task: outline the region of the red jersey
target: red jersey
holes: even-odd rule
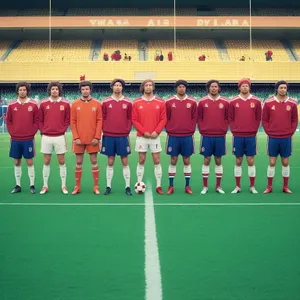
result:
[[[264,104],[263,109],[262,121],[263,127],[268,136],[274,138],[288,138],[292,136],[296,130],[298,125],[298,115],[297,104],[296,100],[289,98],[282,102],[278,100],[275,96],[274,96],[267,99]]]
[[[13,140],[22,141],[30,140],[34,139],[34,137],[39,127],[39,115],[37,102],[29,98],[22,104],[19,99],[18,99],[9,103],[7,111],[7,117],[6,119],[8,132]]]
[[[195,99],[191,97],[187,96],[182,100],[181,100],[175,95],[171,97],[166,101],[166,111],[167,119],[166,130],[169,136],[190,136],[194,134],[196,126],[197,120],[197,103]]]
[[[229,126],[228,120],[229,100],[224,97],[220,96],[215,100],[208,95],[199,101],[198,106],[198,128],[201,135],[205,136],[209,136],[220,137],[225,136],[228,130],[228,124]]]
[[[230,101],[229,110],[229,123],[232,134],[237,137],[247,137],[256,136],[258,129],[260,125],[262,113],[262,105],[260,99],[250,94],[248,98],[244,99],[239,96],[237,96]]]
[[[51,100],[51,98],[46,98],[40,102],[39,115],[39,128],[41,133],[48,136],[57,136],[64,135],[67,130],[70,123],[70,105],[68,101],[64,98],[60,98],[56,101]]]
[[[150,134],[155,131],[160,134],[166,124],[166,115],[165,102],[161,99],[155,96],[151,100],[147,100],[143,97],[138,98],[134,101],[133,105],[132,114],[132,120],[133,124],[137,131],[137,136],[143,136],[145,132],[149,132]]]
[[[102,125],[103,135],[108,136],[128,136],[131,130],[132,124],[132,103],[128,98],[123,96],[122,98],[118,100],[111,96],[104,99],[102,103],[102,111],[103,123]]]

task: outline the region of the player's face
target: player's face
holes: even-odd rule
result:
[[[56,98],[59,96],[59,88],[56,86],[52,86],[50,91],[51,97]]]
[[[122,93],[122,88],[123,90],[122,84],[120,82],[116,82],[113,86],[113,91],[115,94],[119,94]]]
[[[209,93],[214,96],[218,94],[219,92],[219,88],[218,84],[214,82],[214,83],[211,84],[209,89]]]
[[[287,92],[287,86],[285,84],[281,84],[281,86],[280,84],[277,90],[278,94],[278,95],[282,96],[286,96]]]
[[[27,96],[27,90],[25,86],[21,86],[20,88],[19,86],[18,93],[18,97],[22,99],[26,98]]]
[[[248,84],[243,84],[240,86],[240,90],[241,94],[248,94],[250,92],[250,88]]]
[[[147,82],[144,86],[144,92],[145,94],[149,94],[153,93],[154,89],[153,84],[152,82]]]
[[[182,96],[186,94],[186,86],[182,84],[180,84],[177,88],[176,90],[179,95]]]
[[[82,85],[81,90],[82,97],[86,98],[90,96],[91,92],[91,90],[89,86],[83,86]]]

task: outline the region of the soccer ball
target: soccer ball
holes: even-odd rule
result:
[[[145,183],[141,182],[137,182],[135,185],[135,192],[138,194],[143,194],[145,192],[146,188],[146,187]]]

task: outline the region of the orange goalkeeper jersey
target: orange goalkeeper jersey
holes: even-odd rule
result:
[[[73,102],[71,108],[71,127],[73,138],[73,140],[80,139],[82,144],[86,145],[91,144],[94,138],[101,139],[102,131],[102,110],[101,103],[97,100],[93,98],[87,101],[80,99],[78,99]]]

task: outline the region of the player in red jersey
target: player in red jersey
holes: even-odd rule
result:
[[[30,192],[35,195],[35,189],[34,185],[35,179],[35,172],[33,160],[35,153],[35,148],[34,137],[39,127],[38,120],[39,116],[37,103],[33,100],[29,98],[30,92],[30,85],[26,82],[19,82],[16,87],[16,92],[18,96],[18,99],[8,104],[7,117],[6,119],[8,132],[11,137],[10,151],[9,156],[14,159],[14,170],[16,182],[16,186],[11,193],[17,193],[21,192],[21,174],[22,176],[21,161],[22,157],[25,158],[28,168],[28,174],[30,181]]]
[[[84,157],[84,153],[86,150],[90,157],[90,161],[92,165],[92,171],[94,182],[94,187],[93,189],[95,194],[100,194],[98,183],[99,177],[99,171],[97,159],[97,155],[100,150],[100,141],[102,133],[102,110],[101,103],[96,99],[91,96],[92,90],[92,83],[88,81],[81,81],[79,85],[81,93],[81,97],[73,102],[71,108],[71,127],[73,139],[73,151],[76,156],[76,164],[75,173],[76,185],[72,193],[74,195],[80,192],[82,169],[82,165]]]
[[[184,174],[186,182],[185,187],[185,192],[189,194],[193,194],[190,185],[191,168],[190,159],[191,155],[195,153],[194,139],[193,136],[195,131],[197,120],[197,103],[195,99],[187,95],[186,92],[188,85],[187,81],[183,80],[178,80],[175,84],[176,95],[169,98],[166,102],[166,107],[167,119],[166,130],[168,134],[166,146],[166,153],[171,156],[171,159],[168,171],[169,175],[169,186],[167,194],[172,194],[174,191],[174,186],[173,184],[176,173],[176,165],[178,160],[178,156],[182,155],[184,166]]]
[[[211,80],[206,83],[206,88],[208,95],[201,99],[198,104],[198,128],[201,135],[200,154],[204,156],[204,162],[202,168],[203,188],[201,194],[206,194],[208,191],[208,179],[210,168],[211,156],[214,155],[216,180],[216,191],[221,194],[225,193],[221,186],[221,181],[223,173],[222,156],[226,155],[226,136],[228,129],[228,120],[229,100],[219,95],[221,91],[219,81],[215,80]]]
[[[129,135],[132,125],[132,104],[130,100],[122,94],[123,89],[125,85],[125,81],[121,79],[114,79],[110,85],[114,93],[109,97],[104,99],[102,103],[103,125],[103,132],[101,153],[108,157],[108,164],[106,170],[107,187],[103,195],[108,195],[111,191],[111,186],[114,170],[115,155],[120,155],[123,167],[123,176],[125,180],[125,191],[126,195],[132,195],[130,187],[130,170],[128,162],[128,156],[131,152],[130,146]]]
[[[287,82],[282,80],[275,84],[275,89],[276,95],[269,98],[265,101],[263,109],[262,122],[264,129],[268,136],[268,146],[267,144],[269,159],[269,165],[267,171],[268,185],[264,193],[266,194],[272,192],[272,185],[275,174],[275,166],[278,155],[281,156],[282,169],[283,185],[282,189],[284,193],[292,193],[288,186],[290,174],[289,158],[292,154],[292,137],[298,126],[298,120],[297,101],[291,98],[289,98],[287,94],[288,86]]]
[[[63,193],[68,195],[68,191],[66,187],[66,181],[67,171],[65,163],[65,154],[67,151],[67,147],[65,133],[70,125],[70,105],[68,101],[62,97],[62,84],[57,81],[49,83],[47,90],[50,97],[41,101],[39,111],[39,128],[42,135],[41,146],[41,151],[44,155],[43,178],[44,183],[40,194],[44,194],[48,192],[48,179],[50,175],[50,165],[53,148],[57,156],[60,169],[61,187]]]
[[[238,86],[240,93],[237,97],[233,98],[230,102],[229,111],[229,123],[231,131],[233,135],[233,153],[236,157],[236,164],[234,168],[234,173],[236,181],[236,186],[232,193],[239,193],[241,190],[240,181],[242,174],[242,166],[243,156],[246,155],[248,166],[248,174],[250,178],[250,192],[256,195],[255,183],[256,171],[254,157],[257,153],[257,146],[256,135],[261,122],[262,108],[261,101],[250,93],[250,89],[251,83],[249,79],[243,79],[239,81]]]
[[[142,97],[136,99],[133,104],[132,119],[133,124],[137,131],[136,146],[135,150],[139,153],[139,161],[137,167],[137,177],[139,182],[143,181],[144,166],[146,158],[146,154],[148,150],[152,153],[152,155],[154,166],[154,171],[156,179],[156,192],[159,194],[164,194],[161,187],[162,169],[160,162],[160,153],[162,149],[159,135],[165,126],[166,124],[166,117],[165,102],[154,95],[155,85],[152,80],[146,80],[140,85],[140,90],[143,95]]]

